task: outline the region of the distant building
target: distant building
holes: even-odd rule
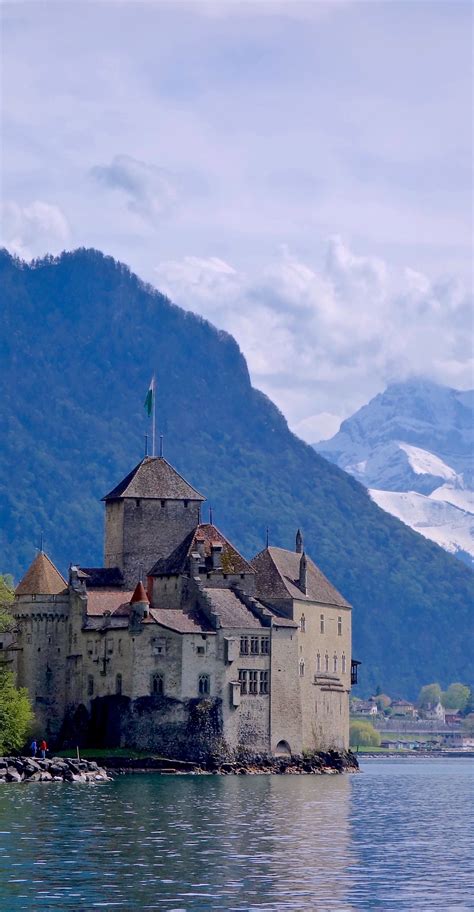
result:
[[[94,568],[72,565],[66,581],[45,553],[40,552],[17,587],[13,608],[17,633],[7,649],[20,685],[28,687],[38,721],[50,740],[67,744],[122,745],[196,757],[210,751],[234,752],[243,747],[253,751],[281,754],[348,746],[349,695],[357,664],[351,660],[351,606],[304,552],[302,534],[297,532],[295,552],[268,546],[249,563],[212,522],[202,523],[199,516],[204,498],[163,458],[146,457],[105,498],[105,567]]]
[[[391,704],[392,714],[397,715],[414,718],[417,717],[417,712],[416,708],[413,703],[410,702],[403,699],[393,700]]]
[[[431,720],[438,721],[444,724],[445,720],[445,711],[440,701],[433,703],[429,703],[422,711],[422,717],[427,720]]]
[[[361,700],[356,703],[354,707],[354,711],[357,715],[366,716],[376,716],[378,713],[378,708],[376,703],[374,700],[370,700],[366,701]]]

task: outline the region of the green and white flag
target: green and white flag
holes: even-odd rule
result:
[[[148,417],[151,417],[153,408],[153,404],[155,395],[155,378],[153,374],[144,404]]]

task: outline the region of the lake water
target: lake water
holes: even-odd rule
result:
[[[102,785],[32,783],[0,786],[0,907],[3,912],[22,910],[54,910],[58,912],[88,912],[92,910],[164,910],[168,912],[284,912],[349,912],[353,910],[472,910],[472,806],[473,766],[470,760],[381,760],[365,761],[360,776],[188,776],[130,775]]]

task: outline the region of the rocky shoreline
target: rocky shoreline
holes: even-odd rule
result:
[[[117,775],[130,773],[155,772],[166,774],[195,774],[240,775],[275,774],[312,775],[350,773],[359,771],[359,765],[356,756],[350,751],[329,751],[315,753],[305,756],[297,755],[285,757],[262,754],[243,753],[232,759],[209,758],[201,762],[186,761],[168,758],[150,757],[140,759],[111,756],[102,760],[104,767],[110,772]]]
[[[110,778],[105,770],[94,761],[55,757],[48,759],[41,759],[19,756],[21,757],[6,757],[0,758],[0,783],[21,782],[81,782],[85,783],[98,782],[107,782]]]
[[[80,782],[84,783],[107,782],[117,775],[152,772],[171,775],[185,774],[204,775],[260,775],[264,774],[283,775],[329,775],[359,772],[359,766],[356,756],[350,751],[326,751],[303,756],[276,757],[265,754],[242,753],[234,760],[213,758],[198,762],[159,757],[127,758],[111,755],[98,760],[55,757],[45,760],[28,757],[0,757],[0,783],[21,782]]]

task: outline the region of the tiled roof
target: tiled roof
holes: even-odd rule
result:
[[[203,593],[211,604],[212,608],[218,615],[220,619],[222,627],[229,628],[260,628],[264,625],[240,599],[237,592],[231,589],[207,587],[203,589]]]
[[[103,616],[105,612],[114,613],[123,605],[128,605],[134,592],[114,589],[108,590],[104,589],[100,590],[92,590],[87,593],[87,616]]]
[[[188,567],[188,560],[191,553],[198,550],[197,542],[199,541],[204,544],[204,554],[203,563],[206,567],[206,571],[212,571],[211,545],[219,544],[223,545],[221,560],[222,571],[227,574],[254,573],[253,568],[237,550],[213,524],[199,524],[167,558],[159,559],[149,572],[149,576],[174,575],[184,572]]]
[[[119,567],[103,568],[91,568],[79,567],[80,576],[85,579],[87,589],[104,587],[107,588],[124,586],[124,579],[121,571]]]
[[[16,595],[55,595],[67,590],[67,583],[49,558],[44,552],[40,551],[35,558],[24,576],[14,591]]]
[[[274,547],[269,547],[254,557],[251,563],[257,574],[256,585],[256,595],[265,600],[290,598],[309,601],[314,601],[339,607],[352,607],[329,581],[309,557],[307,560],[307,587],[305,595],[299,587],[299,574],[301,554]]]
[[[188,613],[178,609],[150,609],[150,615],[158,624],[180,633],[212,633],[212,629],[206,620],[199,612],[194,610]]]
[[[105,496],[103,500],[126,498],[162,499],[204,501],[204,497],[195,489],[162,457],[145,457],[120,483]]]

